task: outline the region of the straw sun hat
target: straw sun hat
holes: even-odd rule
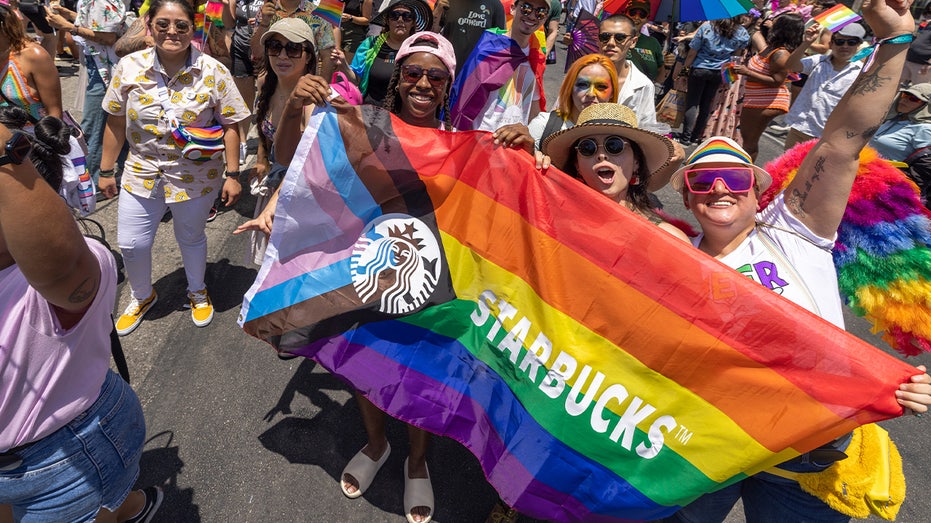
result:
[[[590,135],[603,134],[616,135],[638,145],[644,154],[647,169],[650,173],[647,187],[647,191],[657,191],[669,181],[669,173],[658,177],[657,172],[667,166],[670,158],[674,153],[673,143],[664,136],[638,128],[636,115],[631,109],[623,105],[614,103],[596,103],[582,110],[575,126],[552,134],[542,143],[542,152],[550,157],[553,165],[563,171],[572,157],[572,148],[577,141]]]

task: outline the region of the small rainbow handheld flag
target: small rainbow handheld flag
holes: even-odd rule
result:
[[[266,260],[245,298],[238,322],[246,331],[284,351],[314,358],[392,416],[462,443],[472,452],[505,502],[528,516],[549,521],[602,523],[662,518],[700,496],[817,447],[865,423],[902,415],[893,393],[916,370],[822,320],[556,170],[540,173],[527,153],[496,146],[490,133],[442,131],[409,126],[380,108],[367,106],[336,109],[326,106],[313,114],[283,183]]]
[[[320,0],[320,2],[316,9],[314,9],[313,14],[316,15],[336,28],[340,27],[342,14],[345,6],[345,3],[341,0]]]
[[[214,0],[209,0],[207,1],[204,13],[208,23],[222,29],[224,26],[222,16],[222,12],[224,5],[222,2]]]
[[[826,10],[812,18],[807,25],[816,22],[825,28],[832,32],[836,32],[845,26],[861,19],[862,17],[843,4],[839,4]]]
[[[734,69],[734,63],[729,62],[722,65],[722,81],[727,85],[731,85],[738,81],[739,77]]]

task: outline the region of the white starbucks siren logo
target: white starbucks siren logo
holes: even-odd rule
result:
[[[351,271],[354,289],[363,303],[378,302],[378,310],[390,314],[403,314],[411,312],[423,305],[436,288],[440,273],[440,251],[437,239],[429,227],[419,219],[405,214],[386,214],[368,224],[354,247],[351,259]]]

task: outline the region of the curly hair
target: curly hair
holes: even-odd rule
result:
[[[558,98],[559,102],[555,112],[564,120],[567,120],[572,112],[574,101],[572,96],[576,80],[581,72],[584,68],[593,65],[600,65],[607,70],[611,81],[611,85],[612,89],[610,103],[616,103],[618,98],[619,92],[617,73],[616,69],[612,61],[607,56],[600,54],[589,54],[578,59],[572,64],[568,70],[560,88]]]
[[[647,189],[651,174],[647,167],[645,155],[637,143],[624,139],[630,146],[636,162],[637,168],[632,177],[638,177],[638,183],[628,185],[627,194],[627,202],[631,204],[634,209],[642,213],[649,213],[655,207]],[[578,172],[576,147],[583,137],[572,144],[569,157],[564,170],[566,173],[584,183],[583,179]]]
[[[253,122],[259,127],[269,113],[271,100],[278,87],[278,79],[277,75],[272,68],[269,57],[266,52],[264,59],[264,69],[266,72],[264,82],[256,98]],[[317,61],[316,54],[310,42],[304,41],[304,50],[311,58],[305,65],[304,74],[313,74],[317,72]],[[267,152],[271,150],[271,144],[267,139],[262,132],[258,132],[260,138]],[[286,52],[283,48],[280,52]]]
[[[773,22],[772,27],[766,36],[768,46],[774,49],[783,48],[793,51],[802,43],[803,35],[805,30],[804,25],[804,20],[800,15],[793,13],[785,13],[776,17]]]
[[[383,103],[382,107],[394,114],[399,116],[403,100],[399,94],[400,76],[401,66],[412,54],[399,61],[396,62],[387,89],[387,94]],[[452,130],[449,95],[453,83],[448,81],[443,103],[437,108],[436,115],[438,119],[442,114],[444,126],[448,130]],[[436,43],[431,40],[424,38],[417,38],[411,45],[415,45],[428,46],[436,48]]]

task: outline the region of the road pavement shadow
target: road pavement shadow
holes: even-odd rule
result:
[[[205,280],[214,307],[217,312],[223,312],[242,305],[243,296],[254,281],[257,273],[256,269],[232,264],[229,259],[224,258],[213,262],[208,262]],[[145,317],[149,321],[163,318],[190,307],[187,297],[187,282],[183,266],[163,276],[152,284],[160,299]]]
[[[152,485],[158,485],[162,487],[165,497],[154,521],[201,522],[199,508],[193,501],[193,488],[178,488],[178,477],[181,473],[184,463],[179,456],[179,446],[172,446],[173,431],[164,431],[150,437],[146,442],[146,449],[143,453],[140,463],[140,475],[137,481],[136,488],[143,488]]]
[[[353,399],[342,404],[331,399],[325,391],[339,390],[352,391],[351,387],[331,374],[321,371],[313,361],[305,360],[300,364],[275,405],[265,416],[265,421],[271,423],[280,415],[284,416],[257,438],[264,447],[295,464],[306,464],[318,467],[332,478],[332,489],[339,489],[338,482],[346,463],[367,443],[357,403]],[[484,521],[497,499],[497,494],[485,479],[477,459],[462,445],[446,437],[433,437],[428,457],[435,497],[435,520],[445,523],[471,523]],[[364,496],[364,501],[385,512],[398,515],[403,521],[403,464],[408,448],[406,424],[390,419],[386,428],[392,447],[392,454]],[[320,409],[318,414],[310,418],[293,415],[292,404],[298,396],[303,396]],[[519,520],[526,523],[536,521],[525,517]],[[346,499],[345,503],[356,503],[360,501]]]

